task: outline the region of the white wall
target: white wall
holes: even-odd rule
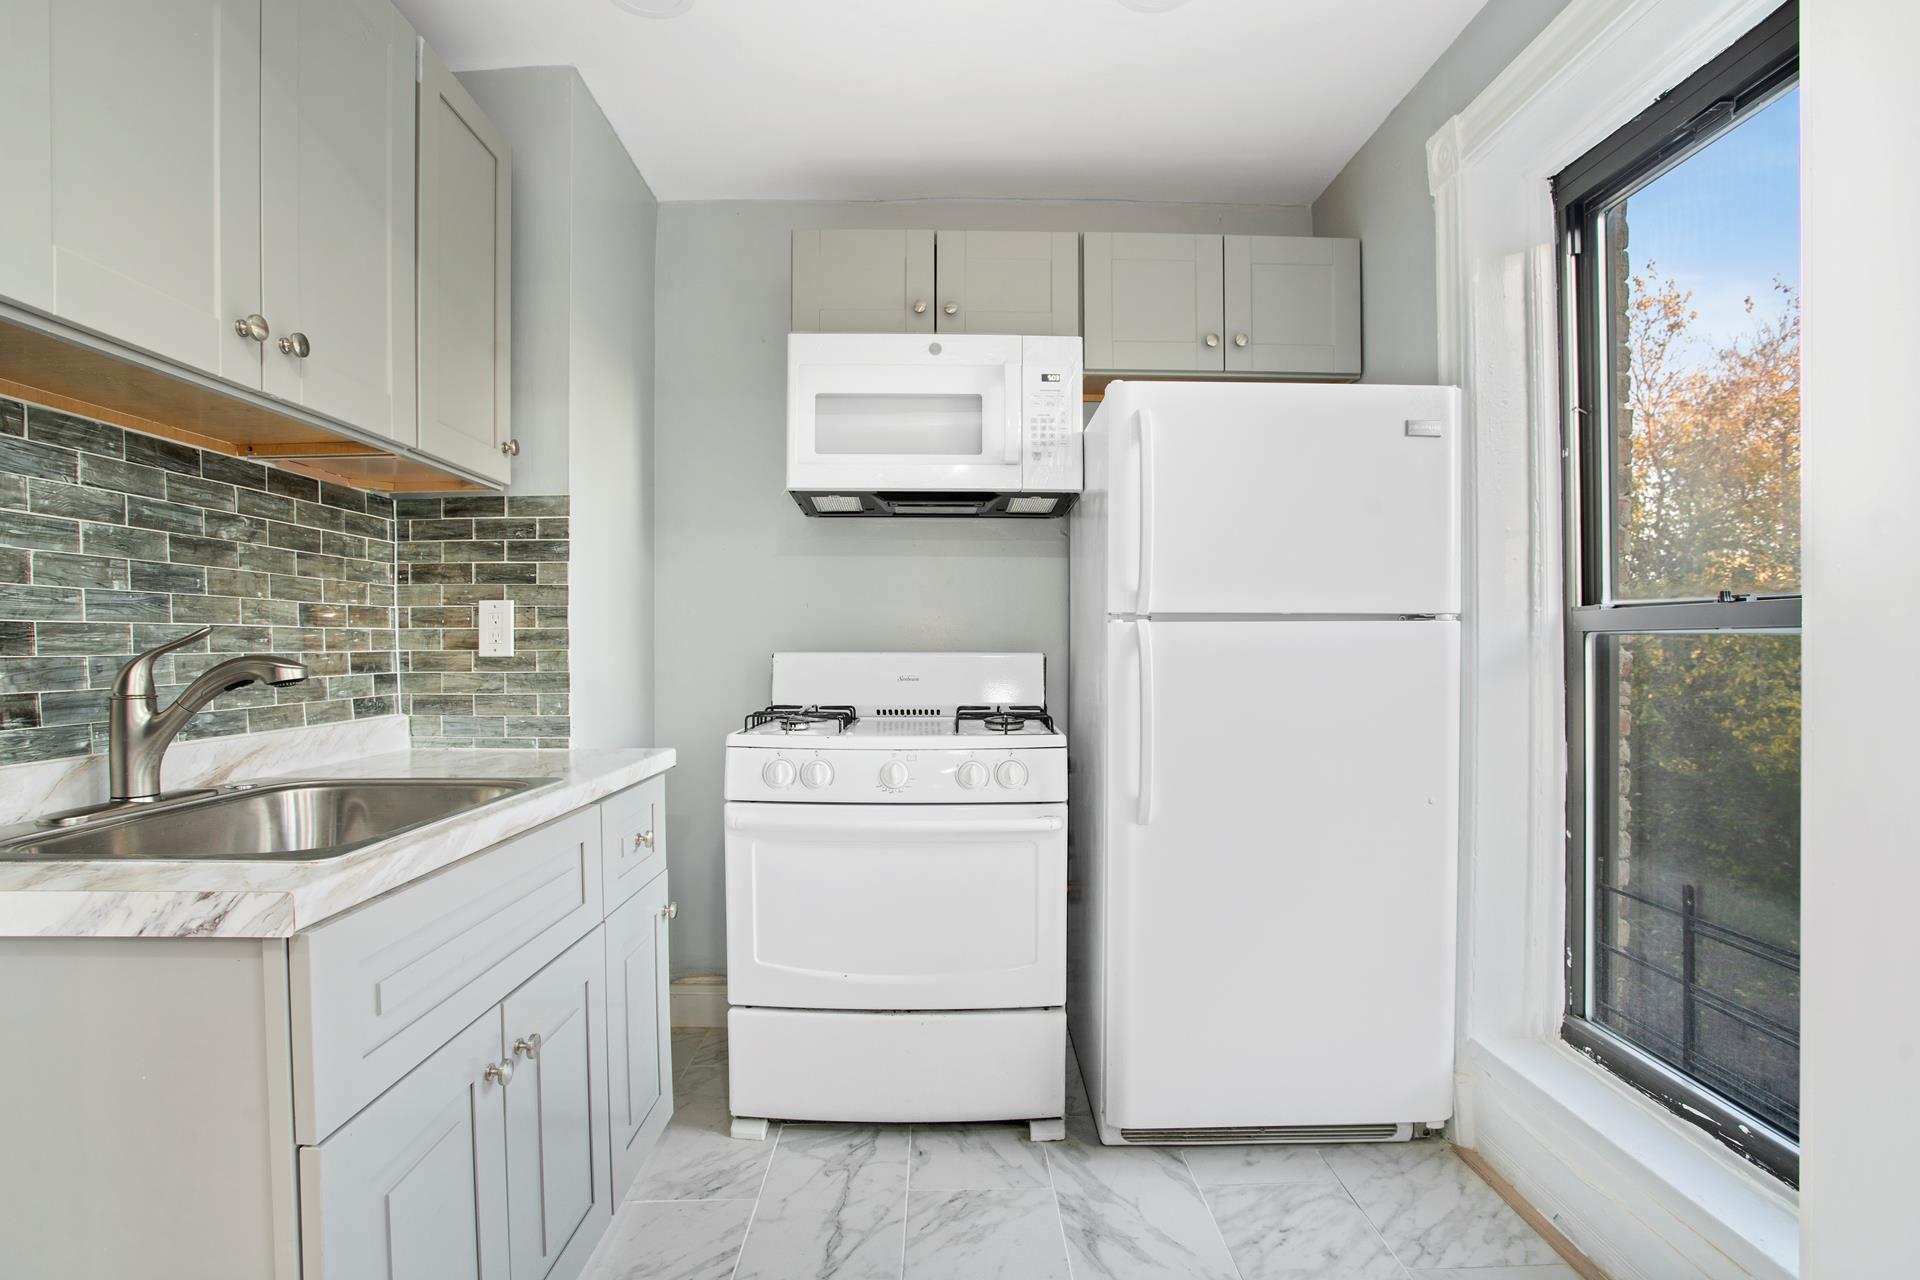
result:
[[[1363,382],[1431,383],[1437,380],[1433,203],[1428,191],[1425,146],[1436,129],[1469,102],[1564,8],[1568,0],[1490,0],[1340,172],[1312,207],[1314,234],[1362,239]]]
[[[513,146],[514,436],[522,444],[509,494],[571,496],[570,711],[576,748],[651,745],[654,740],[653,661],[653,454],[656,201],[577,72],[568,66],[466,73],[459,77]]]
[[[577,74],[572,77],[574,163],[569,361],[571,373],[569,492],[571,496],[570,638],[572,663],[570,708],[576,748],[652,745],[654,740],[654,545],[653,424],[655,381],[655,264],[658,208],[653,195]]]
[[[721,804],[722,737],[768,699],[769,655],[778,649],[997,649],[1045,651],[1049,658],[1049,701],[1064,704],[1067,623],[1065,523],[1061,521],[823,520],[805,518],[784,490],[784,395],[791,231],[816,227],[1009,228],[1307,234],[1305,208],[962,202],[866,204],[727,202],[661,205],[658,255],[657,626],[658,743],[678,749],[680,765],[669,777],[669,858],[679,905],[672,958],[676,974],[722,971],[725,964]]]
[[[1920,611],[1913,584],[1920,520],[1912,479],[1920,473],[1920,437],[1912,430],[1912,355],[1920,343],[1920,245],[1902,229],[1863,235],[1862,210],[1899,217],[1920,204],[1920,170],[1913,162],[1912,50],[1920,45],[1920,7],[1907,0],[1817,0],[1802,6],[1803,259],[1806,343],[1803,367],[1805,578],[1803,711],[1802,1278],[1816,1280],[1911,1274],[1916,1268],[1911,1220],[1920,1184],[1905,1132],[1920,1082],[1920,1027],[1911,1016],[1914,918],[1920,899],[1920,851],[1912,799],[1920,677],[1914,654]]]

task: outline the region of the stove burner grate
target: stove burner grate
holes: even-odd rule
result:
[[[1042,706],[1022,706],[993,705],[989,706],[960,706],[955,713],[955,732],[959,733],[962,722],[978,722],[990,731],[1009,734],[1021,731],[1028,722],[1037,722],[1044,726],[1047,732],[1057,732],[1054,722]]]
[[[849,727],[859,719],[852,707],[835,705],[802,707],[798,705],[773,704],[758,712],[751,713],[745,718],[744,729],[750,730],[764,724],[777,723],[786,732],[802,731],[817,724],[836,724],[842,729]]]

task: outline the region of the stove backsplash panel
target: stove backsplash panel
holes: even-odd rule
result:
[[[209,666],[235,653],[264,651],[296,656],[314,671],[313,679],[285,689],[251,686],[222,695],[187,725],[183,737],[227,735],[391,714],[399,711],[393,499],[8,399],[0,399],[0,765],[105,752],[107,699],[115,674],[131,655],[206,625],[212,637],[157,663],[163,703]]]
[[[567,496],[486,496],[403,497],[398,500],[398,591],[401,701],[411,720],[414,747],[565,748],[570,745],[568,582],[570,528]],[[479,656],[478,605],[482,600],[514,601],[514,654],[503,657]]]

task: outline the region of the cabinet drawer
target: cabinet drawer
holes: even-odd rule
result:
[[[664,774],[619,793],[602,802],[600,808],[602,829],[602,866],[604,901],[609,912],[666,868]]]
[[[598,813],[588,808],[480,854],[292,939],[290,969],[297,1141],[304,1144],[318,1141],[598,923],[602,916]]]

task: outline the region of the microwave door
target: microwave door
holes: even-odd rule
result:
[[[1021,471],[1016,364],[994,363],[919,365],[809,365],[796,370],[790,385],[789,487],[799,489],[844,488],[877,491],[1003,491],[1020,487]]]

